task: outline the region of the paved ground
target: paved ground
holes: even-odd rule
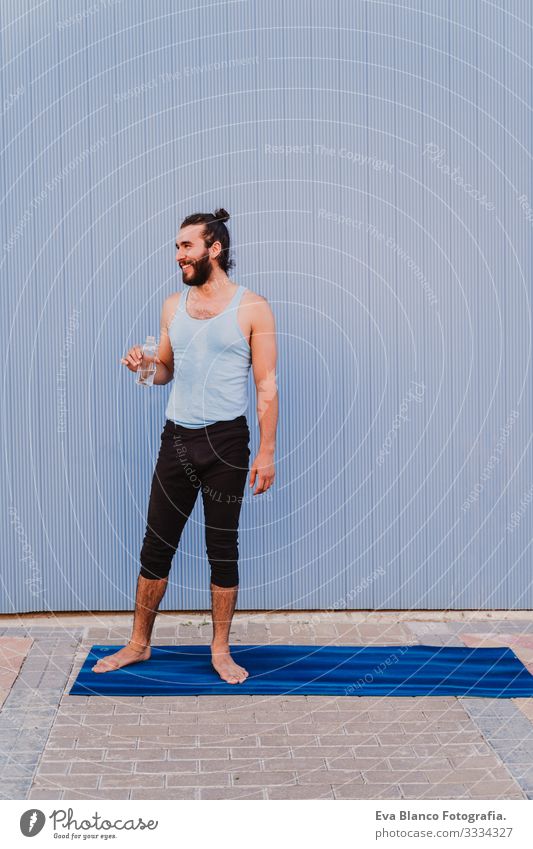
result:
[[[143,798],[184,799],[498,799],[533,798],[533,699],[309,697],[266,696],[109,698],[66,695],[93,643],[125,644],[129,635],[131,615],[67,615],[52,616],[0,617],[0,771],[0,798],[56,799]],[[231,642],[402,645],[415,642],[439,645],[509,645],[533,673],[533,613],[452,613],[347,613],[235,614]],[[153,644],[209,643],[211,627],[205,614],[159,614]]]
[[[29,638],[13,637],[4,637],[0,639],[0,707],[2,706],[16,680],[23,662],[27,655],[31,647],[33,641]]]

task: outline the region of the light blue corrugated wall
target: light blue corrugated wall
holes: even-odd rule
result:
[[[229,210],[237,264],[232,277],[268,298],[276,315],[279,338],[280,415],[276,482],[269,497],[246,495],[241,522],[239,608],[532,608],[531,528],[533,495],[530,301],[533,186],[531,181],[532,11],[530,0],[413,0],[406,2],[244,0],[196,3],[89,0],[34,2],[4,0],[0,6],[2,41],[2,333],[5,350],[2,390],[3,481],[2,528],[3,612],[131,609],[150,488],[170,386],[141,390],[119,362],[122,352],[158,328],[163,298],[181,286],[172,249],[177,227],[187,213],[223,206]],[[206,609],[210,604],[200,499],[179,544],[163,609]],[[252,452],[259,444],[250,379]]]

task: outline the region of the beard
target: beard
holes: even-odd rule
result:
[[[202,286],[208,279],[212,270],[212,263],[208,254],[204,257],[195,261],[190,265],[188,270],[182,268],[182,280],[184,284],[191,286]]]

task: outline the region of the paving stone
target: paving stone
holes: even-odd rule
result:
[[[141,737],[145,738],[154,737],[168,737],[170,729],[169,725],[118,725],[115,724],[107,726],[103,726],[102,731],[105,727],[109,733],[109,736],[115,739],[121,739],[129,737]]]
[[[111,723],[116,722],[116,717],[112,717],[108,715],[94,714],[81,716],[81,722],[76,718],[66,718],[61,722],[55,724],[60,725],[74,724],[83,729],[92,728],[99,730],[100,727],[107,728],[111,728]],[[133,726],[138,727],[141,723],[141,715],[129,714],[121,718],[121,728]]]
[[[287,746],[272,746],[260,747],[254,746],[244,747],[237,747],[229,749],[232,761],[244,758],[262,758],[266,761],[276,758],[291,758],[291,747]],[[218,751],[212,748],[211,752]],[[315,754],[317,754],[317,749],[315,748]]]
[[[69,762],[53,761],[48,761],[42,762],[39,764],[38,775],[65,775],[69,772],[70,764]]]
[[[275,747],[287,745],[291,747],[304,745],[309,746],[318,746],[318,739],[316,733],[311,734],[303,734],[299,735],[295,734],[288,735],[274,734],[265,734],[259,735],[259,745],[263,747]],[[231,746],[234,747],[240,744],[232,741]],[[241,745],[251,745],[248,741]],[[344,735],[342,740],[348,742]]]
[[[57,791],[53,790],[49,790],[36,788],[32,788],[27,795],[26,798],[31,799],[56,800],[61,800],[63,791],[61,790]]]
[[[217,733],[240,736],[285,733],[289,730],[289,733],[299,733],[303,726],[299,729],[290,722],[280,723],[245,722],[233,725],[224,726],[223,730]],[[210,734],[215,732],[216,726],[212,725],[209,729]],[[203,726],[200,733],[203,731],[207,733],[208,726]],[[307,725],[305,729],[309,730],[311,726]]]
[[[198,788],[189,787],[172,788],[166,787],[162,789],[152,788],[148,789],[138,788],[132,788],[130,795],[130,799],[167,800],[192,800],[200,798]]]
[[[533,786],[533,764],[529,764],[523,766],[517,765],[513,769],[513,775],[515,779],[519,781],[523,786],[527,785],[525,784]]]
[[[9,783],[0,787],[0,799],[8,800],[9,799],[17,799],[22,800],[26,798],[30,788],[30,781],[9,781]]]
[[[332,727],[330,734],[342,733],[343,728],[347,736],[356,733],[363,735],[370,735],[387,733],[395,735],[395,739],[399,739],[405,734],[412,733],[416,728],[410,729],[403,724],[399,723],[383,723],[385,724],[373,723],[365,724],[355,720],[351,722],[344,722],[341,726],[336,728]],[[324,729],[320,735],[322,737],[328,734],[328,730]],[[420,724],[416,727],[420,728]]]
[[[192,713],[186,714],[169,712],[165,713],[145,712],[143,711],[138,714],[126,714],[120,716],[120,722],[130,724],[136,721],[142,725],[146,725],[193,726],[217,723],[223,723],[227,722],[227,718],[224,712],[220,712],[217,716],[202,716]]]
[[[11,765],[17,765],[36,766],[40,757],[39,753],[34,751],[24,752],[17,751],[14,755],[10,753],[4,753],[0,754],[0,766],[4,772],[4,767]]]
[[[52,789],[82,790],[96,790],[98,783],[98,776],[86,775],[60,776],[56,778],[49,776],[39,775],[34,782],[33,787]]]
[[[13,780],[21,779],[31,781],[35,767],[32,765],[25,765],[11,764],[7,766],[3,766],[0,770],[0,786],[6,786]]]
[[[464,744],[483,742],[483,736],[480,729],[474,729],[470,730],[462,729],[457,732],[450,732],[438,731],[435,735],[438,742],[443,746],[456,743],[460,741]]]
[[[387,746],[371,745],[359,745],[353,746],[353,750],[356,757],[361,757],[380,758],[384,760],[390,757],[409,757],[411,751],[410,747],[404,747],[399,744],[395,746],[391,745]]]
[[[316,800],[325,799],[331,800],[335,798],[332,789],[330,785],[322,785],[315,784],[311,785],[302,785],[279,787],[270,787],[266,789],[267,798],[271,800],[287,800],[310,799]]]
[[[303,772],[298,771],[297,775],[298,783],[303,785],[312,784],[328,784],[326,785],[340,784],[346,781],[363,784],[365,780],[362,773],[356,768],[352,771],[337,769],[334,768],[330,769],[314,769]]]
[[[149,705],[145,706],[122,704],[113,704],[110,713],[114,716],[120,718],[115,721],[121,721],[123,717],[133,714],[139,716],[150,716],[154,713],[165,714],[165,718],[171,711],[171,705],[167,704],[152,706]]]
[[[86,762],[84,761],[98,762],[103,760],[106,750],[102,748],[98,749],[77,750],[75,749],[55,749],[47,746],[41,756],[41,763],[70,761],[77,762]]]
[[[380,710],[368,711],[368,721],[371,723],[386,723],[387,725],[392,722],[400,722],[404,725],[411,723],[415,724],[428,723],[428,718],[422,710],[416,711],[412,708],[402,710],[400,707],[399,709],[385,710],[387,709]]]
[[[341,733],[332,735],[322,734],[318,735],[317,740],[317,745],[333,746],[338,745],[346,745],[350,746],[359,745],[371,745],[378,746],[379,742],[378,737],[374,734],[359,734],[353,731],[348,734]],[[396,742],[398,738],[394,735],[391,739],[391,742]]]
[[[278,733],[288,733],[291,738],[298,736],[299,737],[308,734],[315,736],[334,733],[343,733],[343,728],[341,723],[307,722],[300,722],[298,719],[293,721],[289,720],[284,725],[280,723],[278,726],[274,726],[270,729],[270,733],[274,734]],[[264,734],[268,733],[268,728],[258,732]]]
[[[76,738],[62,738],[64,737],[58,739],[51,735],[46,742],[46,747],[47,751],[55,749],[55,750],[62,751],[73,750],[76,745]]]
[[[420,784],[399,784],[398,786],[402,798],[407,799],[467,799],[471,798],[468,788],[460,784],[444,784],[434,787],[429,784]]]
[[[202,787],[197,790],[199,794],[198,798],[204,800],[255,800],[267,798],[265,790],[252,788],[240,790],[239,788],[232,787],[224,788]]]
[[[343,784],[332,784],[332,791],[335,799],[349,799],[353,800],[378,799],[402,799],[400,787],[389,784],[380,785],[376,784],[372,785],[364,785],[348,782]]]
[[[231,774],[240,774],[243,772],[256,772],[261,770],[263,762],[259,759],[247,758],[237,760],[229,760],[227,761],[215,759],[199,760],[199,771],[203,773],[226,771]],[[265,769],[271,769],[268,764]]]
[[[522,765],[532,763],[532,753],[529,748],[521,747],[510,748],[504,745],[501,749],[493,743],[493,747],[500,756],[502,760],[509,768],[513,773],[512,766],[520,767]]]
[[[347,771],[355,771],[359,772],[371,769],[381,769],[388,764],[385,758],[361,758],[353,756],[349,757],[338,756],[326,758],[327,769]],[[320,749],[320,755],[324,752]]]
[[[400,757],[390,757],[389,762],[392,769],[397,770],[409,769],[417,766],[425,771],[432,770],[445,770],[452,771],[453,768],[449,760],[439,755],[421,756],[414,754],[412,758]]]
[[[365,770],[362,774],[366,783],[372,784],[377,783],[384,783],[388,780],[393,783],[402,784],[418,784],[429,783],[425,775],[421,770],[405,770],[394,773],[390,770]]]
[[[191,734],[179,734],[175,733],[171,735],[167,734],[158,738],[148,738],[144,739],[140,737],[137,742],[134,738],[125,738],[123,742],[123,746],[138,746],[140,748],[153,748],[162,745],[171,746],[175,748],[194,746],[200,745],[200,737],[197,729],[195,733]],[[219,737],[212,737],[216,741],[213,745],[226,745],[225,743],[221,744],[218,741]]]
[[[328,769],[328,762],[320,749],[316,749],[314,754],[310,754],[308,749],[304,752],[296,752],[289,758],[285,757],[271,758],[263,759],[266,769],[273,771],[289,769],[305,770],[310,769]],[[336,764],[339,759],[334,759],[332,763]],[[355,759],[353,763],[355,766]]]
[[[223,760],[230,758],[230,749],[223,746],[218,747],[214,746],[209,747],[205,746],[190,746],[181,748],[171,747],[168,748],[168,760],[197,760],[201,758],[207,758]],[[255,752],[259,751],[256,747]]]
[[[92,801],[97,800],[126,800],[131,798],[131,792],[129,788],[123,788],[121,789],[92,790],[80,791],[80,792],[67,789],[62,792],[62,800],[88,800]]]
[[[228,772],[196,773],[191,772],[187,773],[166,774],[166,787],[195,787],[206,786],[219,787],[230,786],[230,775]]]
[[[235,694],[230,696],[202,696],[194,697],[197,701],[197,709],[202,711],[207,710],[219,710],[224,708],[228,710],[236,710],[242,707],[253,707],[257,704],[260,705],[267,704],[272,697],[266,696],[240,695]],[[188,703],[185,702],[181,705],[177,705],[176,709],[185,708]],[[171,709],[173,710],[175,699],[172,699]],[[183,699],[189,699],[192,697],[179,697]],[[194,706],[188,708],[192,710]]]
[[[466,766],[471,767],[476,767],[480,768],[498,764],[499,759],[487,744],[486,749],[483,753],[477,752],[471,752],[468,749],[455,756],[447,747],[446,751],[449,761],[452,767],[462,768]]]
[[[190,760],[154,761],[140,761],[135,763],[135,774],[142,774],[146,775],[157,774],[163,774],[172,775],[178,773],[199,773],[198,760]],[[224,761],[217,761],[219,768]]]
[[[136,788],[162,788],[164,785],[164,775],[151,775],[143,774],[129,775],[103,775],[100,780],[99,788],[103,790],[106,789]]]
[[[125,707],[116,705],[111,701],[94,700],[84,705],[73,705],[63,702],[60,706],[58,714],[64,716],[78,717],[98,715],[99,716],[110,716],[114,715],[118,707]],[[130,712],[139,714],[139,709],[133,708]]]
[[[72,762],[70,766],[70,775],[132,775],[134,764],[125,762],[95,761],[84,760],[86,761],[80,761]]]
[[[486,717],[490,716],[501,717],[505,717],[509,716],[514,717],[520,716],[517,708],[512,699],[477,699],[461,697],[459,702],[471,716],[478,715]]]
[[[491,770],[486,768],[464,767],[458,768],[454,770],[448,769],[429,769],[422,763],[420,767],[430,783],[435,785],[439,785],[443,783],[449,783],[453,781],[467,785],[475,784],[476,782],[490,780],[491,776]]]
[[[296,784],[296,774],[292,771],[278,772],[264,771],[266,772],[245,773],[237,775],[233,775],[233,780],[235,784],[238,780],[239,786],[261,786],[267,788],[271,786],[283,786]]]
[[[469,788],[470,798],[491,799],[516,798],[525,798],[524,791],[514,781],[485,781],[478,787]]]

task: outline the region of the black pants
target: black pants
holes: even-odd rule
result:
[[[150,495],[146,531],[141,552],[141,576],[150,579],[160,579],[167,576],[183,530],[201,489],[204,507],[206,552],[211,569],[211,582],[224,588],[238,585],[238,524],[248,470],[250,435],[246,417],[242,415],[231,421],[222,421],[196,429],[182,427],[167,419],[161,437],[161,445],[153,477]]]

